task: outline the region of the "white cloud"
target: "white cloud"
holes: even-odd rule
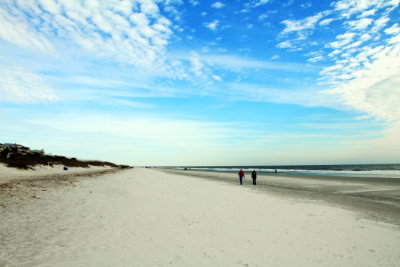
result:
[[[152,108],[155,106],[148,104],[146,104],[141,102],[124,99],[112,98],[101,99],[100,97],[100,99],[96,99],[97,102],[102,104],[114,106],[119,107],[124,106],[128,106],[128,107],[144,109],[148,108]]]
[[[370,8],[375,6],[380,3],[384,1],[385,0],[368,1],[370,0],[339,0],[341,1],[337,1],[334,5],[335,10],[340,12],[343,17],[348,17],[356,13],[361,13]]]
[[[284,40],[277,45],[278,48],[289,49],[293,51],[298,51],[302,50],[307,43],[305,40],[314,33],[314,31],[319,24],[319,23],[325,16],[329,14],[328,10],[303,19],[297,20],[285,20],[280,22],[286,26],[280,33],[278,37],[280,39],[287,38],[289,39]],[[309,45],[313,45],[310,42]],[[288,38],[289,37],[293,37],[294,38]]]
[[[374,33],[379,31],[386,26],[386,25],[389,20],[389,18],[387,17],[380,17],[379,19],[375,20],[372,28],[371,29],[372,32]]]
[[[284,41],[280,43],[276,46],[279,48],[294,48],[294,46],[291,42],[287,41]]]
[[[365,41],[369,40],[373,37],[367,33],[364,33],[366,34],[362,34],[360,37],[360,40]]]
[[[365,54],[370,54],[374,59],[367,64],[363,64],[361,68],[356,66],[355,70],[351,69],[339,68],[328,74],[337,85],[327,92],[340,96],[346,104],[358,110],[365,112],[371,116],[383,120],[400,120],[400,109],[397,107],[400,100],[400,93],[397,88],[400,88],[400,44],[396,45],[382,50],[374,50],[377,52],[368,51],[364,51]],[[353,59],[357,63],[358,58]]]
[[[135,66],[146,67],[151,67],[162,62],[165,48],[172,33],[170,20],[161,15],[156,2],[152,0],[120,1],[113,0],[107,1],[95,0],[84,2],[64,0],[56,1],[47,1],[41,0],[38,4],[33,1],[7,1],[0,6],[0,37],[17,45],[41,51],[49,51],[54,45],[53,40],[71,42],[100,57],[106,57]]]
[[[268,3],[269,2],[271,1],[269,0],[259,0],[257,1],[256,1],[255,5],[258,6],[264,5]]]
[[[49,86],[41,76],[30,71],[19,67],[12,67],[2,65],[4,66],[0,66],[0,92],[2,100],[4,100],[12,102],[31,103],[47,101],[53,101],[58,99],[58,97],[54,90]]]
[[[332,51],[327,53],[334,63],[327,67],[320,73],[326,85],[330,87],[326,92],[335,96],[337,100],[356,110],[378,119],[391,121],[400,120],[400,110],[397,104],[400,100],[400,92],[396,89],[400,87],[400,31],[397,24],[388,26],[391,16],[390,12],[400,4],[399,0],[388,1],[384,0],[371,1],[367,0],[340,0],[334,3],[332,10],[327,10],[300,20],[287,20],[283,21],[286,27],[281,33],[280,37],[288,37],[290,33],[295,33],[297,39],[285,39],[278,44],[279,48],[293,49],[300,45],[297,41],[304,38],[315,30],[319,30],[316,26],[326,26],[334,20],[341,22],[344,32],[338,34],[335,40],[325,43],[325,48]],[[310,53],[308,61],[314,62],[322,59],[320,55],[314,55]],[[336,18],[326,18],[327,15],[336,14]]]
[[[323,17],[323,13],[318,13],[317,15],[311,16],[301,20],[285,20],[281,22],[287,27],[283,30],[281,34],[285,35],[292,32],[300,32],[306,30],[310,30],[314,29],[319,20]]]
[[[0,8],[0,37],[7,41],[23,47],[25,48],[38,50],[42,52],[54,52],[54,48],[46,37],[42,34],[35,31],[29,23],[27,19],[22,16],[14,16],[5,10]]]
[[[351,32],[347,32],[339,35],[335,38],[339,40],[338,41],[332,42],[327,45],[329,47],[336,49],[340,48],[352,42],[355,36],[355,34]]]
[[[203,72],[204,70],[204,66],[202,62],[201,61],[200,56],[196,53],[192,53],[192,56],[190,57],[191,67],[192,72],[198,77],[203,77],[205,76]]]
[[[200,5],[199,4],[199,2],[195,0],[189,0],[189,4],[190,3],[194,6]]]
[[[319,25],[323,26],[327,26],[328,25],[334,21],[334,19],[330,18],[328,19],[324,19],[319,22]]]
[[[309,8],[312,7],[312,3],[311,2],[307,2],[302,4],[301,3],[301,7],[307,9],[305,8]]]
[[[316,62],[322,61],[324,59],[323,56],[314,56],[316,57],[309,58],[308,61],[311,62],[315,63]]]
[[[258,20],[260,21],[264,21],[267,17],[268,19],[268,15],[266,14],[262,14],[258,16]]]
[[[372,144],[373,148],[372,150],[370,145],[370,151],[384,151],[379,158],[383,157],[383,161],[391,162],[395,159],[398,159],[400,155],[400,144],[399,140],[400,132],[400,123],[396,122],[398,123],[393,123],[388,125],[383,134],[383,137],[373,140],[372,139]]]
[[[363,17],[376,14],[379,9],[382,9],[386,11],[391,10],[397,7],[400,2],[397,0],[376,0],[372,1],[368,0],[339,0],[334,5],[334,9],[340,12],[341,16],[347,18],[351,16],[356,14],[360,14],[360,17]]]
[[[384,33],[385,32],[387,34],[396,34],[396,35],[400,34],[400,28],[398,24],[399,23],[397,23],[393,25],[389,28],[385,29]]]
[[[251,0],[245,3],[244,3],[243,7],[240,11],[240,13],[248,13],[252,12],[252,9],[256,8],[260,8],[258,7],[263,6],[270,2],[270,0]]]
[[[216,75],[215,75],[210,76],[215,80],[221,82],[222,80],[222,78],[220,76]]]
[[[245,6],[251,8],[255,8],[261,6],[263,6],[270,2],[270,0],[251,0],[251,1],[245,4]]]
[[[400,45],[389,38],[383,40],[380,33],[383,31],[388,34],[392,33],[392,36],[399,36],[395,24],[385,29],[389,20],[388,15],[391,8],[391,3],[380,1],[376,2],[366,1],[339,1],[340,7],[336,6],[343,14],[343,18],[358,13],[364,14],[358,19],[344,22],[352,31],[337,36],[338,41],[332,42],[326,46],[335,49],[336,54],[330,53],[335,61],[335,65],[328,67],[321,73],[331,87],[327,92],[339,96],[342,101],[347,105],[372,117],[382,120],[392,121],[400,120],[400,109],[398,109],[397,101],[400,101],[400,93],[395,89],[400,87]],[[373,39],[380,42],[364,44],[368,41]],[[375,18],[365,18],[365,16],[377,14]],[[367,8],[374,12],[366,12]],[[364,31],[370,26],[368,33]],[[386,11],[381,13],[376,11]]]
[[[220,9],[224,7],[226,5],[223,3],[218,1],[214,3],[210,6],[213,8]]]
[[[214,21],[207,23],[204,24],[204,26],[213,31],[216,31],[220,22],[218,21],[220,20],[214,20]]]
[[[347,21],[346,23],[350,28],[351,29],[356,31],[365,30],[373,21],[372,19],[368,18],[364,18],[362,19],[350,21]]]

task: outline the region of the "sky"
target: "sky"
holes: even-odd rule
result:
[[[400,163],[400,0],[343,0],[331,1],[309,0],[233,0],[227,1],[165,0],[0,0],[0,143],[18,143],[54,154],[87,159],[105,160],[137,166],[196,165],[266,165],[323,164]]]

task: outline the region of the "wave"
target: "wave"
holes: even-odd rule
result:
[[[236,172],[241,169],[246,172],[250,172],[255,169],[259,173],[276,173],[290,174],[330,176],[366,177],[400,178],[400,164],[370,164],[368,165],[309,165],[287,166],[196,166],[174,167],[180,169],[188,168],[186,169],[198,170],[222,172]]]

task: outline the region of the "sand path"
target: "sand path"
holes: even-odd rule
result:
[[[36,198],[3,198],[0,208],[0,266],[400,266],[400,232],[399,227],[359,218],[350,211],[304,200],[282,198],[249,188],[219,182],[143,169],[135,169],[84,180],[73,186],[60,186],[36,192]]]

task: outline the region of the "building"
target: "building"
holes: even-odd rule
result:
[[[5,143],[0,145],[0,151],[4,151],[3,150],[8,148],[12,153],[16,153],[25,154],[32,152],[31,151],[29,147],[26,147],[22,145],[14,143]]]
[[[45,154],[44,151],[44,149],[39,149],[41,150],[37,149],[33,149],[32,151],[31,149],[31,153],[43,155]]]

